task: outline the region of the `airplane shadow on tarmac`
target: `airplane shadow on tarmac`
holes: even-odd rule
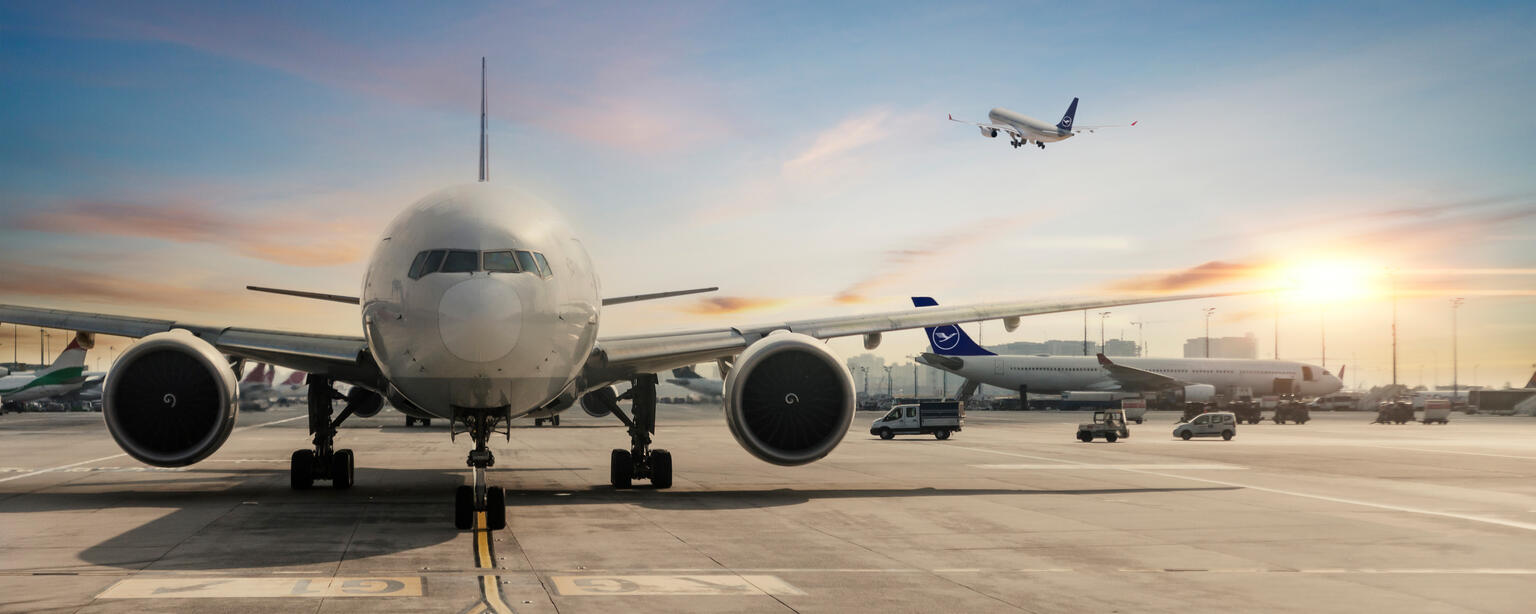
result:
[[[44,513],[52,511],[120,511],[125,516],[138,514],[153,518],[82,551],[79,557],[89,564],[137,569],[176,570],[209,570],[320,565],[394,554],[441,544],[463,534],[451,525],[452,490],[464,481],[465,472],[448,469],[401,470],[359,467],[357,485],[341,492],[321,485],[307,492],[289,489],[286,470],[251,469],[178,471],[146,479],[140,474],[132,480],[142,488],[127,487],[122,473],[106,473],[70,483],[66,492],[0,492],[0,513]],[[657,510],[732,510],[800,505],[814,500],[880,498],[1033,495],[1108,495],[1239,490],[1232,487],[1066,489],[1048,490],[994,488],[901,488],[729,490],[703,491],[639,489],[616,490],[606,485],[577,489],[519,489],[519,472],[590,470],[578,467],[535,467],[496,470],[497,481],[507,488],[508,514],[515,517],[518,507],[629,504]],[[241,476],[239,484],[220,490],[205,490],[206,483],[233,475]],[[144,511],[171,509],[163,515]]]

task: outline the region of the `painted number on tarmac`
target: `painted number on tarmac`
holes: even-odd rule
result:
[[[806,594],[776,576],[752,575],[629,575],[625,576],[552,576],[557,592],[566,596],[638,595],[801,595]]]
[[[423,583],[421,577],[318,578],[135,578],[119,581],[97,597],[107,599],[221,598],[311,597],[316,598],[351,597],[418,597],[423,595]]]

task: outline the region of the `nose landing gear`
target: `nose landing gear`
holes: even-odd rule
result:
[[[475,448],[469,452],[466,463],[473,469],[473,485],[461,485],[455,491],[455,528],[466,530],[473,527],[475,512],[482,511],[486,513],[487,528],[493,530],[504,529],[506,525],[505,494],[501,487],[487,486],[486,469],[494,465],[494,454],[485,446],[492,434],[503,433],[510,440],[510,408],[455,408],[451,436],[461,433],[468,433],[475,443]]]
[[[610,481],[615,489],[630,489],[635,479],[649,479],[654,488],[663,489],[672,487],[672,458],[669,451],[662,449],[650,449],[651,437],[655,430],[656,388],[658,380],[656,374],[641,374],[634,378],[632,387],[622,395],[615,395],[610,388],[603,388],[589,393],[593,400],[606,408],[628,427],[631,443],[630,450],[613,449],[610,458]],[[621,409],[617,401],[627,399],[631,401],[632,418]]]

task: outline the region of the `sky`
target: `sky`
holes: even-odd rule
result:
[[[553,202],[581,232],[611,296],[718,284],[718,295],[612,307],[604,311],[603,336],[903,309],[914,294],[954,303],[1286,287],[1280,294],[1114,309],[1104,322],[1107,337],[1144,338],[1151,355],[1179,355],[1185,339],[1203,335],[1209,306],[1211,335],[1258,335],[1261,355],[1285,358],[1321,362],[1325,335],[1328,366],[1350,365],[1349,384],[1390,381],[1392,296],[1397,296],[1400,382],[1451,383],[1453,297],[1461,383],[1524,383],[1536,363],[1536,80],[1536,6],[1530,3],[1038,4],[904,3],[8,3],[0,11],[0,302],[313,332],[359,334],[356,307],[245,292],[247,283],[355,295],[372,245],[393,215],[436,188],[476,179],[479,58],[488,58],[491,177]],[[1046,147],[1016,149],[945,117],[981,121],[997,106],[1053,122],[1079,96],[1078,125],[1127,124]],[[1013,333],[995,322],[967,328],[988,343],[1082,337],[1082,313],[1030,317]],[[877,353],[895,362],[924,349],[921,332],[889,334]],[[18,353],[37,356],[37,331],[20,329]],[[845,356],[863,352],[856,338],[831,344]],[[0,356],[14,343],[0,333]]]

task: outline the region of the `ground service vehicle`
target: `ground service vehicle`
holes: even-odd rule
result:
[[[1238,422],[1245,422],[1249,424],[1258,424],[1262,418],[1262,413],[1257,403],[1252,401],[1236,401],[1228,404],[1228,409],[1236,415]]]
[[[1276,424],[1285,424],[1292,421],[1296,424],[1305,424],[1310,418],[1310,412],[1304,404],[1293,401],[1278,404],[1273,418]]]
[[[1431,424],[1435,423],[1444,424],[1448,424],[1448,418],[1451,412],[1451,401],[1443,399],[1429,399],[1424,406],[1424,416],[1422,420],[1422,424]]]
[[[890,412],[872,423],[870,433],[884,439],[891,439],[897,434],[933,434],[936,439],[943,440],[948,439],[951,433],[962,430],[964,415],[962,403],[955,401],[894,405]]]
[[[1180,423],[1174,427],[1173,435],[1187,441],[1194,437],[1212,437],[1219,436],[1226,440],[1230,440],[1235,436],[1236,426],[1236,415],[1230,412],[1211,412],[1197,416],[1192,420],[1186,423]]]
[[[1094,421],[1090,423],[1081,423],[1078,428],[1077,437],[1080,441],[1087,443],[1101,436],[1106,442],[1114,443],[1119,438],[1129,437],[1129,433],[1124,410],[1108,410],[1094,413]]]
[[[1124,413],[1124,417],[1126,421],[1133,421],[1138,424],[1143,424],[1147,410],[1147,403],[1145,399],[1125,399],[1120,402],[1120,408]]]
[[[1389,423],[1404,424],[1414,420],[1414,408],[1410,402],[1398,400],[1381,403],[1378,407],[1378,415],[1372,424],[1385,424]]]

